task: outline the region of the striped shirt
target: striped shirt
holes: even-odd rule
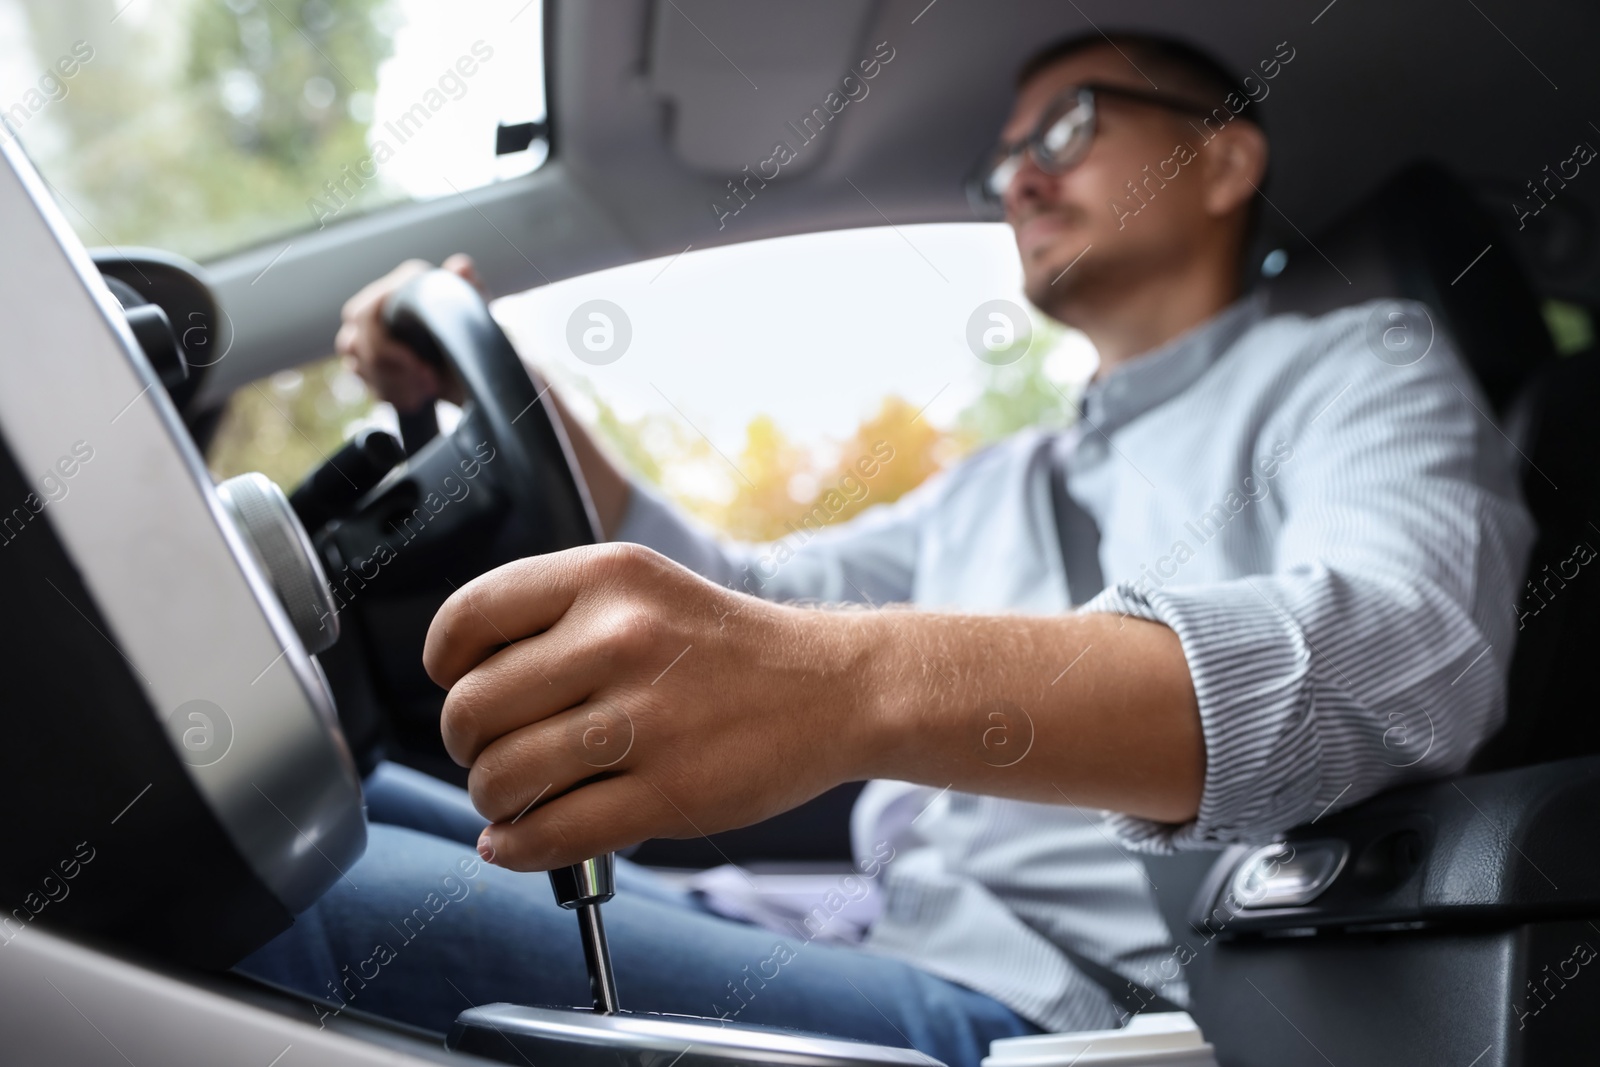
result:
[[[714,580],[776,600],[897,602],[978,612],[1105,612],[1159,621],[1179,635],[1197,694],[1208,763],[1198,818],[1180,826],[1070,806],[1037,804],[893,782],[870,782],[857,804],[851,834],[861,860],[894,856],[874,879],[882,907],[863,945],[990,995],[1050,1031],[1113,1026],[1117,1013],[1102,988],[1075,969],[1069,955],[1081,954],[1184,1004],[1183,978],[1147,879],[1130,849],[1214,848],[1229,842],[1257,842],[1401,783],[1456,772],[1503,720],[1516,594],[1534,530],[1518,494],[1514,449],[1485,414],[1488,406],[1445,335],[1432,336],[1422,357],[1401,365],[1379,340],[1390,323],[1426,321],[1421,305],[1381,301],[1316,317],[1266,315],[1260,298],[1248,298],[1158,349],[1118,366],[1085,388],[1079,420],[1064,433],[1024,432],[981,451],[897,501],[815,534],[803,529],[779,546],[722,544],[640,489],[617,536],[649,545]],[[1064,556],[1077,552],[1097,564],[1106,586],[1070,593]],[[1064,475],[1065,498],[1093,523],[1059,522],[1050,484]]]

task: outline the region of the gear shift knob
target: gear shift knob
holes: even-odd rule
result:
[[[615,1015],[620,1010],[608,946],[600,913],[600,905],[615,895],[615,866],[614,855],[608,854],[549,872],[557,903],[564,908],[578,911],[581,937],[589,976],[594,1009],[597,1014]]]
[[[567,909],[577,909],[584,905],[605,903],[615,896],[615,864],[613,854],[608,854],[570,866],[550,871],[549,875],[558,905]]]

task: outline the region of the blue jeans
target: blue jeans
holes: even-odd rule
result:
[[[468,1006],[500,1001],[537,1005],[589,1005],[589,991],[575,914],[557,907],[546,876],[513,872],[481,863],[473,847],[485,823],[459,788],[393,764],[382,764],[366,781],[370,841],[365,854],[295,925],[238,965],[242,973],[319,999],[318,1018],[336,1014],[346,1006],[441,1032]],[[618,896],[603,909],[624,1009],[684,1014],[801,1029],[922,1051],[954,1067],[976,1067],[993,1039],[1040,1032],[996,1000],[903,963],[856,949],[794,939],[709,913],[688,893],[635,864],[617,861]]]

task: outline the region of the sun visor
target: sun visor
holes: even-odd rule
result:
[[[674,153],[690,169],[743,183],[751,173],[767,179],[796,176],[818,166],[839,134],[834,128],[869,97],[884,64],[865,37],[879,4],[857,0],[811,0],[807,3],[763,5],[760,18],[751,18],[751,6],[738,0],[658,0],[652,10],[648,66],[649,84],[667,105],[668,137]]]

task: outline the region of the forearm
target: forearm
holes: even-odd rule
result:
[[[1205,748],[1195,691],[1177,634],[1157,623],[1105,614],[1081,613],[1056,617],[985,616],[890,610],[830,616],[850,667],[850,722],[842,727],[860,755],[859,776],[904,780],[976,793],[1113,810],[1164,822],[1183,823],[1197,816],[1205,774]]]
[[[605,538],[613,537],[623,521],[632,491],[631,483],[600,445],[588,428],[572,414],[555,388],[551,387],[548,394],[567,433],[582,475],[591,495]]]
[[[698,836],[747,825],[793,807],[843,781],[884,777],[1049,803],[1098,807],[1181,824],[1198,812],[1206,762],[1195,698],[1178,638],[1164,626],[1113,613],[1048,618],[953,615],[902,609],[821,610],[766,602],[716,584],[637,544],[614,543],[525,558],[479,577],[453,594],[433,620],[423,658],[430,677],[450,691],[440,718],[444,747],[469,773],[472,802],[493,823],[479,850],[516,869],[549,869],[654,837]]]
[[[1205,752],[1195,692],[1177,635],[1157,622],[1100,614],[1077,614],[1060,617],[986,616],[893,609],[858,612],[801,612],[832,632],[816,644],[820,655],[842,654],[846,672],[833,680],[853,694],[847,701],[825,684],[823,700],[849,708],[848,734],[863,758],[854,773],[1049,803],[1069,802],[1174,823],[1190,821],[1198,810],[1205,770]],[[607,538],[615,536],[627,512],[633,486],[553,389],[550,395],[564,423]]]

